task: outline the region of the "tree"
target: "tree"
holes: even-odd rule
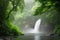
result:
[[[60,1],[58,0],[35,0],[39,2],[41,6],[39,6],[36,10],[34,15],[40,15],[46,13],[48,13],[46,15],[47,17],[46,18],[49,23],[51,23],[54,28],[53,33],[60,34],[60,29],[59,31],[60,27],[60,2],[59,4]]]
[[[19,30],[17,26],[13,24],[11,19],[10,16],[11,15],[15,12],[19,10],[21,10],[22,13],[24,6],[24,0],[0,0],[0,37],[3,36],[16,36],[24,34],[20,31],[22,30]],[[18,10],[18,8],[19,8],[19,9]],[[13,12],[13,13],[12,14],[12,12]],[[13,16],[12,15],[12,17],[13,17]]]

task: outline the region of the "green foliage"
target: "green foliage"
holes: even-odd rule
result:
[[[12,20],[11,20],[11,17],[14,17],[13,14],[17,14],[15,12],[19,10],[22,12],[24,7],[24,0],[0,0],[0,36],[18,36],[19,35],[24,34],[20,31],[17,26],[13,24]],[[12,16],[10,17],[10,16]]]
[[[58,26],[58,25],[60,25],[60,6],[59,7],[60,3],[59,3],[60,1],[59,0],[35,0],[39,2],[42,3],[40,4],[41,6],[40,7],[37,7],[37,9],[35,10],[35,14],[34,14],[36,16],[36,15],[40,15],[45,13],[47,13],[45,17],[46,17],[48,23],[49,22],[50,24],[52,24],[53,27],[54,27],[54,30],[56,30],[54,33],[57,33],[60,34],[60,30],[59,30],[60,26]],[[42,5],[41,4],[42,4]],[[57,25],[57,26],[56,25]],[[57,27],[57,28],[56,28]]]
[[[40,13],[38,14],[44,13],[53,9],[58,10],[60,9],[60,8],[59,4],[60,5],[59,1],[60,2],[59,0],[35,0],[41,3],[42,5],[36,9],[35,15],[38,9],[41,11],[37,13]]]
[[[18,36],[23,34],[21,30],[19,30],[19,28],[11,22],[10,21],[6,22],[5,20],[5,23],[4,23],[2,28],[0,29],[1,31],[0,32],[0,36]]]
[[[8,14],[7,18],[9,18],[9,16],[10,16],[12,12],[16,12],[19,10],[22,12],[24,7],[24,0],[10,0],[9,3],[9,4],[6,11]],[[17,13],[13,13],[15,14]]]
[[[42,5],[36,9],[34,16],[35,15],[38,13],[38,15],[42,15],[41,14],[51,10],[55,9],[54,5],[55,7],[55,3],[50,2],[52,1],[48,1],[40,4],[42,4]]]
[[[59,34],[60,34],[60,25],[56,25],[55,28],[54,32],[52,33]]]

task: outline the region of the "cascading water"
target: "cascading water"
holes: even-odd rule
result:
[[[41,19],[38,19],[35,24],[34,29],[34,33],[36,33],[34,37],[35,39],[33,40],[40,40],[40,36],[39,32],[40,34],[39,30],[41,22]]]
[[[32,33],[37,34],[35,33],[40,33],[39,30],[41,22],[41,19],[38,19],[35,24],[34,29],[30,28],[28,28],[27,32],[24,33]]]
[[[29,30],[25,31],[26,35],[27,33],[31,33],[36,34],[34,36],[34,40],[39,40],[40,38],[40,33],[39,35],[37,34],[41,32],[39,32],[39,28],[41,23],[41,19],[38,19],[35,24],[34,29],[27,29]],[[34,9],[38,7],[38,3],[32,3],[36,0],[25,0],[25,9],[26,13],[30,13],[29,15],[33,13],[34,13],[34,11],[28,11],[31,10],[32,6],[33,8]],[[35,4],[36,4],[36,5],[35,6]],[[33,6],[34,6],[35,7],[33,7]],[[32,12],[32,13],[31,13],[31,12]]]
[[[39,28],[41,23],[41,19],[38,19],[35,24],[34,28],[34,32],[37,33],[39,32]]]

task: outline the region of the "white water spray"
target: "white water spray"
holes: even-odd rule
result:
[[[39,32],[39,28],[41,23],[41,19],[38,19],[35,24],[34,28],[34,32],[37,33]]]
[[[36,33],[34,37],[35,39],[33,40],[40,40],[40,36],[39,32],[40,34],[39,30],[41,22],[41,19],[38,19],[35,24],[34,29],[35,34]]]
[[[41,24],[41,19],[39,19],[36,22],[34,27],[34,29],[27,30],[28,33],[32,33],[36,35],[34,36],[34,40],[40,40],[40,34],[38,35],[38,33],[41,33],[39,32],[40,24]],[[32,3],[36,0],[30,0],[30,1],[29,0],[25,0],[26,3],[25,3],[25,9],[27,8],[27,10],[24,11],[29,11],[32,7],[36,5]],[[30,11],[29,13],[31,12],[34,13],[33,11]],[[32,6],[32,4],[34,5]],[[34,7],[35,9],[36,7]],[[29,4],[29,5],[26,5]],[[31,7],[29,8],[29,7]],[[37,4],[36,4],[37,5]]]

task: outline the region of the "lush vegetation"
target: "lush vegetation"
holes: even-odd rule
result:
[[[19,28],[11,22],[14,20],[14,17],[13,14],[16,14],[17,11],[20,10],[22,12],[23,9],[24,8],[24,0],[0,0],[0,36],[17,36],[22,34],[24,34],[20,31]],[[13,17],[13,20],[11,20],[11,17]],[[12,16],[10,17],[10,16]]]
[[[53,33],[56,34],[60,34],[60,2],[59,4],[60,1],[58,0],[36,0],[36,3],[38,1],[39,2],[41,6],[39,6],[36,10],[34,15],[36,16],[37,15],[46,14],[46,18],[49,23],[52,24],[53,28],[54,28]]]
[[[12,21],[14,20],[14,16],[18,10],[21,12],[23,12],[24,4],[24,0],[0,0],[0,36],[15,36],[23,34],[16,25],[14,25]],[[47,23],[48,21],[51,25],[52,23],[53,29],[54,27],[53,33],[60,34],[60,2],[59,4],[60,1],[58,0],[36,0],[36,3],[38,1],[40,6],[36,8],[38,9],[35,10],[34,16],[41,15],[42,14],[46,14],[46,16],[45,16],[47,20]]]

